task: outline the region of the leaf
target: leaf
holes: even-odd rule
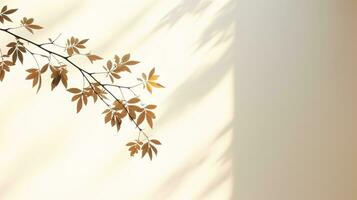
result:
[[[72,56],[74,52],[73,49],[74,48],[67,48],[67,54],[70,56]]]
[[[141,100],[140,99],[136,97],[131,99],[127,102],[131,104],[137,103]]]
[[[67,90],[68,92],[76,94],[76,93],[80,93],[83,91],[77,88],[71,88]]]
[[[79,42],[77,43],[80,45],[82,45],[88,41],[90,40],[88,39],[84,39]]]
[[[33,18],[27,19],[25,16],[21,21],[21,23],[27,30],[33,34],[33,32],[34,34],[33,29],[38,30],[44,28],[38,25],[34,24],[33,25],[34,20]]]
[[[117,55],[115,55],[114,58],[116,64],[119,64],[120,62],[120,57]]]
[[[158,106],[154,105],[150,104],[151,105],[148,105],[144,108],[150,109],[154,109]]]
[[[105,116],[105,123],[108,123],[112,118],[112,112],[108,112]]]
[[[152,160],[152,148],[149,148],[148,152],[149,154],[150,160]]]
[[[29,28],[34,29],[41,29],[44,28],[38,25],[28,25]]]
[[[41,69],[41,73],[45,73],[47,71],[49,64],[44,65]]]
[[[42,85],[42,79],[40,73],[39,75],[39,83],[38,88],[36,93],[38,93]]]
[[[165,87],[161,85],[161,84],[149,81],[148,83],[152,86],[156,88],[163,88]]]
[[[143,77],[146,82],[145,87],[146,85],[147,90],[151,93],[152,93],[152,89],[153,87],[156,88],[164,88],[164,86],[156,82],[153,81],[156,80],[157,80],[159,76],[157,75],[155,75],[155,68],[153,68],[149,73],[148,81],[146,81],[146,76],[147,75],[143,74]]]
[[[12,62],[15,63],[16,63],[17,59],[17,51],[15,51],[12,55]]]
[[[147,111],[146,114],[146,118],[147,122],[152,129],[153,127],[153,122],[151,117],[149,117],[151,116],[147,114]]]
[[[93,65],[93,62],[99,60],[100,60],[104,59],[96,55],[90,54],[88,54],[87,57]]]
[[[5,6],[1,9],[0,18],[0,22],[3,23],[4,23],[4,18],[7,21],[12,22],[12,21],[7,15],[13,14],[13,13],[17,11],[17,9],[12,9],[6,10],[8,9],[7,6]]]
[[[82,98],[80,98],[77,103],[77,113],[79,113],[81,111],[82,107]]]
[[[52,90],[57,87],[60,81],[61,81],[61,77],[62,76],[58,75],[54,78],[53,79],[51,83],[51,90]]]
[[[3,80],[5,76],[5,71],[4,70],[0,70],[0,81],[4,81]]]
[[[128,146],[136,145],[136,143],[132,142],[130,142],[125,145]]]
[[[18,10],[19,9],[11,9],[9,10],[8,10],[4,12],[2,13],[6,15],[12,14]]]
[[[32,68],[30,69],[25,70],[29,73],[31,73],[24,79],[29,80],[33,79],[31,80],[33,80],[32,85],[32,87],[35,87],[38,83],[37,93],[38,93],[41,87],[42,83],[41,74],[39,69]]]
[[[129,61],[130,57],[130,54],[127,54],[122,57],[122,61],[123,63]]]
[[[108,112],[112,110],[109,109],[107,109],[103,111],[102,114],[108,113]]]
[[[117,131],[119,132],[121,125],[122,121],[117,115],[116,118],[116,123]]]
[[[72,102],[77,100],[78,99],[83,95],[80,94],[76,94],[78,95],[73,96],[71,100]]]
[[[155,139],[153,139],[149,141],[151,141],[151,142],[157,145],[161,145],[161,142]]]
[[[142,112],[139,116],[137,120],[137,125],[139,125],[144,121],[145,117],[145,112]]]
[[[149,75],[149,79],[153,76],[155,72],[155,68],[154,68],[150,71]]]
[[[146,87],[151,94],[152,92],[152,86],[151,88],[150,83],[149,85],[147,82]]]
[[[1,9],[1,13],[5,12],[7,9],[7,5],[6,5]]]
[[[23,56],[21,52],[19,50],[18,52],[18,57],[21,63],[22,65],[23,63]]]
[[[111,71],[112,67],[113,66],[112,61],[108,60],[110,61],[107,61],[107,67],[108,71]]]
[[[155,146],[151,146],[151,147],[154,152],[156,156],[157,154],[157,150]]]
[[[135,65],[141,62],[138,61],[129,61],[124,64],[129,65]]]
[[[146,115],[151,116],[149,117],[155,119],[156,118],[155,114],[151,111],[150,110],[146,110]]]
[[[141,150],[142,148],[142,157],[144,157],[148,150],[148,143],[146,143],[142,146]]]

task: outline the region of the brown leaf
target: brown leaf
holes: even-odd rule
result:
[[[90,61],[92,63],[95,61],[103,59],[104,58],[102,58],[99,56],[91,54],[88,54],[87,57]]]
[[[150,127],[153,128],[153,122],[151,116],[147,114],[147,111],[146,113],[146,119]]]
[[[149,149],[148,148],[148,153],[151,161],[152,159],[152,150],[151,145]]]
[[[129,61],[130,57],[130,54],[127,54],[122,57],[122,61],[123,63]]]
[[[146,114],[149,116],[151,117],[149,118],[155,119],[156,118],[155,114],[151,111],[150,110],[146,110]]]
[[[18,52],[18,57],[21,63],[23,64],[23,55],[20,51],[16,51]]]
[[[52,90],[57,87],[60,81],[61,81],[61,77],[62,76],[58,75],[57,76],[53,78],[51,85],[51,90]]]
[[[157,151],[156,147],[152,145],[151,147],[155,154],[156,155],[157,155]]]
[[[116,116],[116,123],[117,131],[119,132],[122,122],[122,121],[119,116]]]
[[[155,72],[155,68],[154,68],[150,71],[149,75],[149,79],[153,76]]]
[[[33,18],[27,19],[25,16],[21,21],[21,23],[29,32],[34,33],[32,29],[38,30],[44,28],[38,25],[33,24],[34,20]]]
[[[31,25],[33,24],[27,26],[32,29],[41,29],[44,28],[38,25]]]
[[[42,85],[42,79],[40,73],[39,74],[39,81],[38,88],[36,93],[38,93]]]
[[[11,9],[9,10],[8,10],[4,12],[2,13],[6,15],[12,14],[18,10],[19,9]]]
[[[119,64],[120,62],[120,57],[117,55],[115,55],[114,58],[116,64]]]
[[[145,112],[142,112],[139,116],[137,120],[137,125],[139,125],[144,121],[145,117]]]
[[[3,81],[5,75],[5,71],[4,70],[0,70],[0,81]]]
[[[80,98],[77,103],[77,113],[79,113],[81,111],[82,107],[82,98]]]
[[[80,93],[83,91],[77,88],[71,88],[67,90],[68,92],[76,94],[76,93]]]
[[[131,99],[127,102],[131,104],[132,104],[140,102],[140,99],[136,97]]]
[[[144,108],[150,109],[154,109],[158,106],[154,105],[150,104],[151,105],[148,105]]]
[[[41,69],[41,73],[45,73],[47,71],[49,64],[44,65]]]
[[[141,62],[137,61],[129,61],[124,64],[126,65],[135,65]]]
[[[145,143],[142,147],[141,149],[142,151],[142,157],[146,156],[145,155],[148,151],[148,147],[149,149],[148,144],[149,143]]]
[[[108,71],[111,71],[112,67],[113,66],[112,61],[108,60],[110,61],[107,61],[107,67]]]
[[[161,142],[155,139],[151,139],[150,141],[155,144],[157,145],[161,145]]]
[[[125,145],[128,146],[136,145],[136,143],[132,142],[130,142]]]
[[[73,96],[71,100],[72,102],[77,100],[78,99],[83,95],[80,94],[76,94],[78,95]]]
[[[88,101],[88,99],[86,95],[82,94],[82,97],[84,105],[87,105]]]
[[[112,112],[108,112],[105,116],[105,123],[108,123],[112,118]]]
[[[1,13],[5,12],[7,9],[7,5],[6,5],[1,9]]]

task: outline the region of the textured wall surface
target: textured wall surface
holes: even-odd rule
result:
[[[103,122],[103,105],[92,105],[79,114],[75,114],[75,106],[70,100],[71,96],[60,87],[51,93],[48,83],[37,96],[29,81],[25,81],[25,67],[33,67],[31,62],[16,66],[0,85],[0,199],[9,200],[35,199],[40,200],[86,199],[165,200],[226,200],[318,200],[355,200],[357,196],[357,130],[357,90],[357,56],[357,3],[352,0],[291,0],[215,0],[54,0],[50,1],[38,0],[5,0],[0,3],[21,9],[13,18],[34,17],[45,29],[32,36],[24,31],[16,31],[21,35],[39,42],[62,33],[61,41],[68,37],[90,38],[88,45],[94,52],[106,58],[130,52],[135,59],[142,61],[136,72],[147,71],[155,66],[166,89],[158,91],[147,100],[159,104],[155,129],[149,132],[163,142],[158,155],[154,160],[130,158],[125,145],[128,140],[135,138],[132,125],[125,126],[119,135]],[[70,85],[81,84],[80,75],[74,70],[69,70],[73,80]],[[0,47],[4,48],[10,38],[0,33]]]

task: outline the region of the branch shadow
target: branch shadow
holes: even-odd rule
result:
[[[167,26],[171,27],[173,26],[181,19],[187,14],[194,15],[198,15],[204,10],[210,6],[212,2],[211,1],[203,0],[194,0],[196,1],[188,0],[182,0],[180,4],[179,4],[170,11],[162,18],[160,23],[153,30],[157,30]]]
[[[217,14],[215,18],[212,22],[206,29],[197,42],[197,46],[196,51],[204,47],[213,40],[216,42],[210,48],[214,48],[219,44],[228,40],[232,41],[222,56],[217,62],[212,64],[208,67],[204,71],[197,75],[193,75],[186,80],[172,95],[167,98],[171,100],[166,110],[161,116],[158,122],[164,124],[174,119],[176,115],[183,111],[193,103],[191,102],[196,102],[209,93],[211,88],[218,84],[229,71],[233,68],[234,74],[234,118],[231,127],[233,130],[233,140],[223,156],[216,161],[219,162],[223,162],[232,161],[233,165],[233,169],[232,171],[234,182],[232,194],[232,199],[237,199],[237,179],[238,175],[236,170],[237,168],[237,160],[234,156],[236,151],[237,137],[237,117],[238,109],[236,105],[237,98],[236,87],[237,79],[236,81],[237,74],[236,63],[238,48],[237,50],[238,45],[237,34],[238,36],[237,16],[238,4],[236,0],[232,0],[225,4]],[[162,20],[158,27],[162,27],[166,25],[173,26],[181,18],[186,14],[197,14],[199,8],[204,8],[203,3],[205,1],[196,1],[194,2],[185,0],[180,4],[166,16]],[[205,199],[204,194],[209,193],[217,184],[221,184],[225,178],[230,174],[225,173],[223,177],[219,177],[208,186],[199,198],[200,199]],[[175,177],[180,177],[178,181],[182,180],[183,172],[178,172],[168,179],[168,181],[173,181]],[[222,132],[220,132],[217,137],[221,137]],[[211,142],[215,143],[216,139]],[[171,111],[175,109],[175,113]],[[233,30],[230,32],[226,30]]]

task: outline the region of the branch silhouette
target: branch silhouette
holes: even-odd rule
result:
[[[127,54],[122,57],[115,55],[113,60],[108,60],[103,68],[106,72],[90,72],[76,64],[73,60],[74,56],[85,56],[92,64],[104,59],[101,57],[91,53],[81,53],[86,47],[87,39],[80,40],[75,37],[68,38],[65,46],[55,43],[61,37],[60,33],[54,40],[50,39],[45,43],[37,43],[11,31],[12,30],[24,28],[32,34],[36,31],[44,28],[34,23],[34,19],[23,17],[20,25],[13,28],[0,28],[0,31],[13,37],[16,40],[7,44],[8,50],[6,55],[0,50],[1,57],[0,66],[0,81],[3,81],[6,73],[10,71],[10,67],[14,66],[18,61],[24,64],[24,56],[29,52],[38,67],[25,70],[29,73],[25,80],[32,80],[33,87],[37,86],[37,93],[40,89],[42,84],[42,77],[50,68],[52,81],[50,90],[54,90],[61,82],[68,92],[73,93],[72,101],[77,101],[77,114],[81,111],[84,106],[88,105],[88,98],[92,97],[95,104],[98,98],[108,107],[102,114],[106,114],[104,118],[105,123],[109,123],[119,131],[123,121],[126,117],[133,123],[138,130],[138,137],[137,139],[127,143],[131,157],[140,152],[143,158],[147,154],[152,161],[153,154],[157,155],[157,149],[154,145],[161,145],[160,141],[156,139],[151,139],[141,126],[145,119],[149,127],[153,128],[153,121],[156,117],[153,111],[157,106],[152,104],[144,106],[140,106],[141,100],[138,95],[134,92],[134,88],[141,86],[152,94],[153,88],[163,88],[165,87],[155,81],[160,77],[155,74],[155,67],[148,74],[142,73],[141,78],[136,78],[139,83],[129,86],[115,84],[117,80],[122,79],[122,72],[131,73],[130,67],[141,63],[130,59],[130,54]],[[68,88],[68,73],[67,66],[71,66],[78,70],[83,78],[83,84],[82,88]],[[0,23],[3,24],[7,21],[12,22],[9,16],[17,11],[17,9],[10,9],[6,6],[3,6],[0,14]],[[63,55],[47,48],[52,46],[64,49],[67,55]],[[48,60],[41,68],[36,56],[44,57]],[[102,82],[95,76],[103,76],[104,74],[111,82],[111,84]],[[122,98],[118,98],[109,88],[119,88]],[[126,100],[123,89],[130,91],[133,97]],[[44,53],[34,53],[31,49],[31,45]],[[113,103],[108,103],[109,97],[113,99]],[[52,57],[58,64],[52,64]]]

